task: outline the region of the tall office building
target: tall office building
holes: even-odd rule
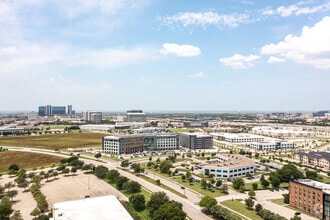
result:
[[[207,134],[193,133],[180,133],[178,134],[179,140],[179,145],[193,150],[194,149],[203,149],[212,148],[213,146],[213,138],[212,136]]]
[[[69,115],[73,115],[72,105],[68,105],[67,108],[67,114]]]
[[[38,111],[38,115],[41,116],[46,116],[46,107],[44,106],[39,106]]]
[[[52,115],[52,106],[51,105],[47,105],[45,106],[46,110],[46,115]]]
[[[94,123],[101,123],[102,121],[102,112],[98,111],[84,111],[83,114],[83,119],[86,121],[90,121]]]

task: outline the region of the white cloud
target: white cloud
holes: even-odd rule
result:
[[[320,5],[309,7],[304,5],[310,3],[308,2],[297,2],[299,3],[287,6],[281,6],[276,9],[270,9],[268,8],[263,10],[262,13],[264,15],[279,15],[283,17],[285,17],[290,16],[294,14],[294,15],[311,14],[320,12],[329,11],[330,9],[330,2],[325,3]]]
[[[220,58],[219,61],[227,66],[230,66],[234,68],[244,69],[253,67],[255,64],[253,63],[261,58],[257,55],[253,55],[245,56],[238,54],[232,55],[234,56],[224,58]]]
[[[160,18],[161,23],[162,23],[168,26],[177,25],[181,25],[185,27],[190,26],[196,26],[205,27],[210,25],[217,26],[222,26],[237,27],[239,24],[246,23],[250,22],[249,17],[249,15],[245,14],[237,14],[223,15],[213,12],[206,12],[202,13],[196,12],[185,12],[183,13],[179,13],[175,15],[171,16],[168,16]]]
[[[271,58],[270,56],[267,62],[270,63],[276,63],[285,62],[285,59],[276,57],[275,56],[271,56]]]
[[[199,72],[195,74],[190,74],[189,77],[196,78],[201,78],[205,77],[205,74],[203,72]]]
[[[327,16],[317,23],[312,27],[305,26],[302,31],[301,36],[295,36],[291,34],[286,36],[284,40],[276,44],[267,44],[261,48],[261,53],[264,54],[277,55],[283,58],[297,62],[311,65],[317,68],[326,69],[330,69],[330,27],[330,17]]]
[[[177,55],[179,57],[188,57],[197,56],[201,54],[201,50],[197,47],[192,45],[180,45],[173,43],[166,43],[162,45],[164,46],[163,47],[160,51],[163,55],[173,54]]]

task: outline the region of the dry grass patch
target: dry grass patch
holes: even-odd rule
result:
[[[24,152],[7,151],[5,152],[0,152],[0,172],[8,171],[8,167],[12,164],[16,164],[21,168],[27,169],[30,168],[45,166],[50,165],[54,163],[59,163],[62,158],[54,156],[43,154]]]
[[[87,133],[82,132],[82,133],[57,134],[50,135],[32,136],[26,136],[4,137],[0,137],[0,146],[6,146],[29,147],[36,148],[51,149],[65,149],[69,147],[73,148],[77,148],[101,146],[102,142],[102,137],[107,135],[100,133],[90,133],[92,132]]]

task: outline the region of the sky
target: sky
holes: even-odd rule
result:
[[[73,109],[82,110],[123,111],[131,109],[141,109],[145,111],[313,111],[330,110],[330,0],[308,0],[304,1],[278,0],[133,0],[0,0],[0,111],[37,111],[39,106],[50,104],[56,106],[73,105]]]

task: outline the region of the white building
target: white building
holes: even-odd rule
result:
[[[266,141],[264,142],[253,142],[249,144],[249,147],[256,150],[269,151],[275,151],[281,149],[292,149],[296,146],[295,145],[293,142],[289,141],[270,141],[266,142]]]
[[[101,123],[102,121],[102,112],[98,111],[85,111],[81,114],[83,114],[83,119],[86,121],[90,121],[96,123]]]
[[[91,198],[87,198],[79,200],[69,201],[64,202],[54,203],[53,208],[53,218],[50,220],[89,220],[93,219],[112,220],[133,220],[133,219],[117,198],[113,194],[108,196],[99,197]]]
[[[221,141],[225,141],[231,143],[240,143],[257,142],[263,142],[265,138],[265,137],[257,135],[254,135],[246,133],[210,133],[214,138]]]
[[[212,164],[207,164],[200,166],[202,167],[202,171],[204,175],[208,173],[210,174],[208,175],[214,175],[215,178],[228,178],[243,177],[247,175],[245,174],[254,174],[255,172],[255,168],[256,168],[254,160],[248,158],[242,155],[234,155],[228,154],[226,155],[222,154],[218,154],[217,157],[217,162]]]
[[[314,134],[314,132],[308,131],[304,131],[299,128],[276,128],[264,126],[258,126],[252,128],[252,132],[255,134],[270,136],[279,137],[306,137],[313,136]]]

